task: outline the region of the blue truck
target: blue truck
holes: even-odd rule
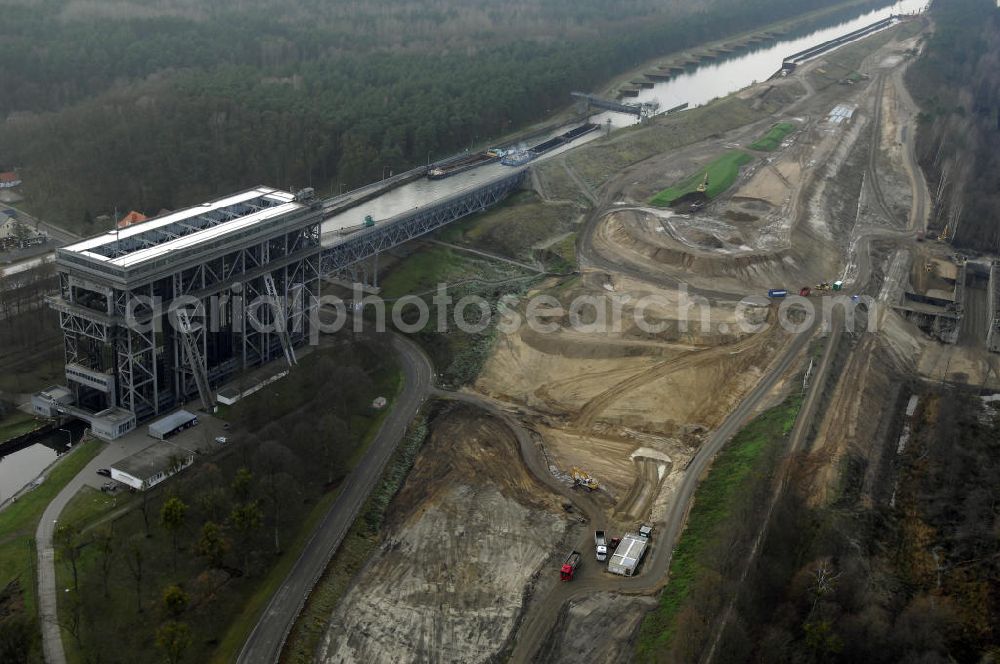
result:
[[[768,298],[783,298],[787,296],[787,290],[783,289],[769,289],[768,294]]]

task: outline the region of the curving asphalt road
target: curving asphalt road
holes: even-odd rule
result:
[[[258,664],[277,661],[285,641],[308,596],[380,478],[385,465],[404,435],[408,425],[431,392],[434,374],[429,358],[413,343],[400,335],[393,335],[391,343],[398,356],[403,373],[403,388],[361,462],[347,478],[338,496],[308,542],[283,583],[272,597],[249,636],[237,660],[240,664]]]

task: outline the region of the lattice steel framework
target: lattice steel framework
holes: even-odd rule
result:
[[[520,187],[526,175],[527,170],[520,170],[475,189],[461,192],[432,205],[396,217],[338,240],[337,244],[324,248],[322,255],[321,270],[324,275],[335,275],[352,265],[367,258],[421,236],[468,215],[485,210],[495,204]]]
[[[114,270],[94,262],[86,264],[73,255],[59,255],[60,296],[48,300],[59,312],[67,364],[115,376],[117,390],[103,399],[87,386],[75,385],[79,404],[93,409],[117,405],[144,419],[199,395],[210,402],[205,385],[215,387],[241,371],[282,355],[282,339],[296,345],[308,338],[312,307],[317,306],[320,293],[320,227],[322,212],[316,204],[243,235],[212,244],[207,251],[199,249],[198,261],[184,260],[183,255],[154,272],[143,268],[135,280],[127,270]],[[192,322],[185,336],[170,311],[181,306],[187,311]],[[246,311],[253,309],[263,326],[253,325]],[[272,282],[274,298],[264,284],[268,278]]]

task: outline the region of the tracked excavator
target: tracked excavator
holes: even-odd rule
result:
[[[574,485],[585,489],[588,491],[594,491],[599,489],[599,484],[589,473],[579,468],[575,467],[571,471],[571,475],[574,481]]]

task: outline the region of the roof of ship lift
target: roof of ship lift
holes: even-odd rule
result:
[[[111,231],[64,247],[62,251],[74,253],[111,265],[126,268],[159,257],[174,251],[182,250],[255,225],[304,207],[302,203],[296,202],[293,193],[261,186],[210,202],[177,211],[115,231]],[[250,201],[259,198],[265,198],[276,205],[221,222],[213,226],[115,257],[108,257],[94,251],[125,239],[148,232],[227,207]]]

